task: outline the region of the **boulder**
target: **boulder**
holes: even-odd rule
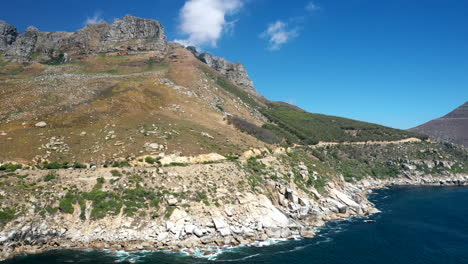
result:
[[[42,128],[47,126],[47,123],[43,121],[37,123],[36,122],[35,127]]]
[[[315,236],[315,233],[313,229],[311,228],[307,228],[303,227],[305,228],[301,228],[300,233],[301,236],[305,238],[311,238]]]
[[[171,206],[176,206],[178,202],[176,198],[171,198],[169,199],[168,200],[168,205]]]
[[[194,227],[193,234],[194,234],[198,237],[202,237],[203,235],[203,231],[197,227],[195,229]]]
[[[229,227],[228,226],[228,224],[220,217],[213,217],[213,220],[212,218],[215,228],[219,231],[221,229]]]

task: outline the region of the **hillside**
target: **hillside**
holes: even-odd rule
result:
[[[22,35],[11,25],[0,20],[0,206],[0,260],[20,253],[35,253],[54,248],[129,250],[182,250],[193,254],[195,248],[202,249],[202,254],[211,254],[210,250],[231,246],[252,244],[272,238],[314,237],[316,227],[322,226],[328,221],[356,216],[365,217],[378,211],[366,196],[372,189],[395,184],[468,185],[468,150],[456,145],[426,141],[427,135],[339,117],[310,113],[286,103],[269,101],[257,92],[244,66],[167,40],[163,26],[155,20],[126,16],[113,22],[90,25],[76,32],[43,32],[31,26]]]
[[[440,118],[435,119],[409,130],[411,131],[424,134],[429,135],[430,139],[437,141],[446,142],[462,145],[468,148],[468,101],[462,105],[446,115]]]
[[[0,98],[4,103],[0,111],[0,143],[2,147],[0,162],[20,162],[32,165],[55,161],[73,163],[77,162],[100,165],[124,159],[130,160],[149,155],[157,156],[178,155],[191,156],[215,152],[222,155],[239,154],[249,149],[275,145],[314,144],[320,141],[364,141],[395,140],[412,137],[424,137],[416,134],[367,123],[336,117],[309,113],[294,107],[288,107],[283,103],[269,102],[256,91],[245,67],[239,63],[233,63],[207,53],[199,53],[192,46],[186,49],[180,45],[166,41],[163,25],[154,20],[126,16],[110,24],[105,22],[88,26],[76,32],[42,32],[31,26],[22,35],[12,26],[1,20],[2,30],[0,53]]]

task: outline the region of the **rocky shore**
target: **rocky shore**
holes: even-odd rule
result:
[[[468,175],[432,176],[422,175],[382,180],[367,178],[352,184],[340,179],[328,182],[322,194],[312,188],[310,196],[293,183],[288,184],[280,183],[274,180],[268,180],[264,190],[231,193],[221,185],[218,189],[219,196],[232,198],[231,202],[220,205],[211,206],[201,203],[191,203],[190,210],[185,209],[187,202],[175,197],[167,197],[167,203],[174,209],[170,216],[156,218],[140,216],[127,216],[121,213],[91,221],[87,210],[87,220],[80,219],[79,205],[74,205],[76,210],[71,214],[56,214],[49,217],[41,218],[31,212],[12,221],[0,233],[0,258],[5,259],[18,254],[31,254],[53,249],[103,249],[133,251],[140,250],[166,250],[177,251],[196,248],[204,249],[253,244],[253,243],[270,239],[286,239],[294,237],[310,238],[315,235],[315,228],[323,225],[328,221],[358,216],[367,216],[378,212],[377,208],[367,200],[367,195],[375,189],[396,185],[433,186],[468,185]],[[168,175],[173,177],[181,173],[186,173],[191,170],[196,174],[208,170],[215,174],[224,169],[227,180],[232,175],[242,176],[242,171],[235,165],[231,166],[224,164],[212,164],[210,165],[195,165],[188,168],[168,168],[163,174],[160,170],[149,171],[150,175],[161,180]],[[84,178],[86,171],[79,171],[69,177],[78,180]],[[309,178],[308,169],[302,168],[302,173]],[[276,159],[270,158],[269,164],[274,167]],[[277,166],[274,173],[284,173]],[[183,182],[178,183],[179,187],[187,189]],[[94,170],[93,174],[104,173]]]

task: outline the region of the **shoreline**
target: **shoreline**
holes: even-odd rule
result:
[[[411,187],[426,186],[468,186],[468,175],[453,175],[449,176],[422,176],[381,180],[368,178],[354,184],[348,183],[344,183],[344,189],[354,189],[356,194],[364,195],[365,199],[365,203],[373,205],[367,212],[361,213],[348,212],[344,214],[337,213],[332,215],[328,220],[321,221],[319,225],[315,225],[290,227],[283,227],[281,231],[289,229],[289,235],[285,236],[264,232],[262,237],[255,236],[241,241],[237,239],[232,241],[220,240],[211,241],[201,240],[199,244],[194,244],[190,247],[184,247],[181,243],[162,246],[147,240],[111,241],[89,241],[88,243],[74,242],[67,238],[63,239],[59,237],[46,240],[44,244],[40,245],[34,245],[16,244],[13,251],[5,252],[5,241],[0,240],[4,250],[0,256],[0,262],[17,255],[32,254],[39,254],[47,251],[54,250],[68,249],[75,250],[108,250],[114,252],[122,251],[127,252],[132,252],[145,251],[183,253],[189,255],[199,254],[210,257],[216,251],[215,256],[227,248],[243,246],[255,246],[266,241],[273,241],[309,238],[314,237],[318,227],[322,227],[330,221],[337,220],[347,220],[354,217],[365,217],[380,212],[374,204],[370,203],[367,199],[368,195],[375,190],[395,186],[407,186]],[[305,227],[308,232],[302,233]]]

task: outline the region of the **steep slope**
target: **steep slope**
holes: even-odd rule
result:
[[[468,101],[448,114],[440,118],[435,119],[409,130],[412,131],[429,135],[430,139],[437,141],[446,142],[462,145],[468,148]]]

